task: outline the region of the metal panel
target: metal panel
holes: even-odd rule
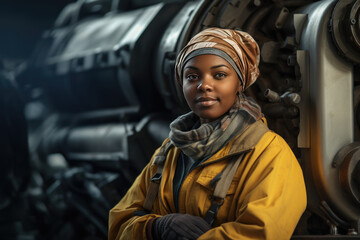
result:
[[[308,15],[308,21],[305,25],[301,40],[301,49],[309,52],[309,71],[310,117],[311,143],[310,158],[305,161],[311,161],[312,174],[316,184],[315,187],[320,194],[322,199],[328,201],[332,207],[336,208],[338,214],[342,214],[347,220],[355,220],[359,218],[360,213],[360,209],[356,207],[345,197],[338,180],[338,170],[332,167],[332,161],[337,152],[344,146],[353,142],[354,127],[353,120],[353,67],[351,63],[345,61],[338,56],[334,44],[332,46],[331,37],[328,31],[328,27],[331,11],[336,1],[320,1],[306,7],[302,12]]]

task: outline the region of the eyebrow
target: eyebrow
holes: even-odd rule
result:
[[[230,68],[227,66],[222,64],[220,65],[212,66],[211,69],[220,68],[218,67],[223,67]]]
[[[225,67],[231,69],[227,66],[222,64],[220,65],[213,66],[209,69],[213,69],[221,67]],[[184,69],[188,68],[196,70],[198,70],[198,68],[193,66],[186,66]]]

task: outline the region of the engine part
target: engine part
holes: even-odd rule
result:
[[[348,197],[354,201],[356,205],[360,205],[360,186],[359,182],[360,178],[360,157],[359,155],[360,143],[355,142],[345,146],[340,150],[335,157],[333,163],[333,167],[338,169],[339,173],[339,179],[341,186],[345,191],[348,195]]]
[[[68,7],[59,17],[54,28],[46,32],[27,71],[18,76],[22,86],[33,85],[42,88],[55,105],[53,111],[58,118],[48,119],[36,134],[40,140],[36,151],[43,163],[54,153],[63,156],[70,169],[65,170],[72,176],[53,180],[52,189],[68,180],[72,183],[78,172],[89,172],[84,166],[91,166],[91,171],[116,172],[126,186],[146,163],[154,150],[168,134],[168,125],[173,117],[188,110],[181,92],[174,79],[174,66],[177,53],[193,35],[205,28],[217,26],[248,31],[258,43],[261,50],[260,77],[245,93],[260,104],[268,121],[269,128],[280,134],[288,143],[297,157],[303,169],[308,193],[308,208],[296,231],[295,239],[310,239],[317,235],[332,234],[336,237],[358,234],[360,229],[358,144],[360,115],[359,104],[359,1],[349,0],[300,1],[296,0],[219,0],[189,1],[175,4],[163,3],[136,10],[120,12],[116,10],[121,2],[114,0],[110,5],[108,1],[81,1]],[[86,216],[92,207],[84,202],[84,206],[73,205],[71,209]],[[94,217],[87,220],[94,229],[104,232]],[[69,223],[70,233],[76,224]]]
[[[156,93],[152,67],[153,58],[164,29],[172,15],[179,10],[182,4],[159,4],[119,14],[115,11],[108,12],[105,16],[92,16],[83,21],[82,11],[83,5],[78,6],[80,12],[77,21],[72,21],[70,25],[58,24],[58,28],[51,29],[45,33],[37,51],[38,53],[31,61],[31,71],[23,73],[19,78],[25,85],[35,75],[34,79],[37,79],[38,83],[45,87],[49,98],[57,109],[63,112],[73,112],[116,108],[132,106],[138,106],[140,110],[150,112],[161,108],[163,104],[160,95]],[[72,10],[67,14],[74,14],[78,11]]]
[[[338,1],[334,9],[333,10],[330,24],[332,36],[336,45],[338,48],[342,56],[356,64],[360,64],[360,2],[355,0],[344,0],[342,1]]]
[[[131,182],[136,175],[140,172],[152,155],[154,150],[161,145],[163,139],[167,138],[169,131],[169,125],[171,121],[171,115],[154,114],[148,115],[140,120],[134,120],[130,112],[122,112],[121,117],[118,117],[116,122],[112,122],[107,118],[101,115],[94,118],[84,114],[69,118],[58,116],[53,116],[54,120],[45,123],[43,136],[38,146],[37,152],[45,159],[51,154],[60,153],[66,158],[70,165],[89,164],[99,169],[114,172],[120,172]]]
[[[0,67],[0,147],[0,155],[1,159],[0,176],[0,230],[2,237],[10,239],[20,235],[25,236],[23,222],[24,216],[24,212],[27,212],[28,208],[26,200],[23,196],[27,189],[30,172],[30,166],[29,151],[27,139],[27,127],[24,115],[24,102],[22,97],[19,93],[13,78],[12,78]]]
[[[353,224],[359,221],[360,213],[360,207],[345,197],[342,186],[339,180],[339,175],[338,170],[332,167],[333,160],[337,152],[343,147],[354,142],[354,124],[353,95],[354,77],[353,64],[342,60],[339,56],[334,48],[332,39],[328,29],[330,19],[336,1],[321,1],[312,4],[303,9],[300,13],[307,14],[307,19],[302,32],[300,42],[300,50],[304,50],[308,53],[309,92],[305,94],[304,98],[309,97],[309,105],[308,110],[300,113],[305,115],[309,120],[309,125],[310,131],[300,126],[300,131],[309,131],[311,139],[309,149],[304,149],[304,156],[309,167],[305,167],[305,174],[314,184],[316,190],[319,194],[320,199],[326,200],[336,214]],[[310,208],[316,212],[320,203],[313,201],[315,197],[309,200]]]

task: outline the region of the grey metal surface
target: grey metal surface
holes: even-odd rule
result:
[[[165,31],[158,48],[157,54],[157,58],[155,76],[157,86],[158,90],[163,97],[165,101],[166,107],[169,109],[173,109],[182,105],[185,104],[182,99],[180,90],[176,86],[176,84],[173,78],[174,74],[173,69],[174,69],[176,54],[182,46],[178,45],[184,44],[179,40],[181,36],[188,31],[189,25],[193,20],[196,14],[203,3],[203,1],[194,1],[186,3],[183,7],[173,19]]]
[[[310,148],[310,113],[309,108],[310,104],[309,83],[309,59],[308,55],[309,55],[308,51],[300,50],[297,53],[297,60],[299,64],[301,73],[302,84],[302,88],[300,93],[301,97],[301,100],[298,106],[300,110],[300,130],[298,136],[298,148]]]
[[[301,75],[301,79],[302,85],[300,94],[302,99],[298,105],[300,112],[300,127],[298,137],[298,148],[310,148],[310,115],[309,106],[310,102],[309,85],[309,55],[308,51],[304,50],[298,50],[296,55]],[[305,22],[307,22],[307,14],[294,14],[294,24],[296,36],[296,41],[298,45],[301,40],[301,35]]]
[[[351,221],[358,219],[360,215],[360,208],[352,203],[345,197],[340,185],[338,178],[338,170],[331,166],[334,157],[341,147],[353,142],[354,138],[353,107],[353,66],[339,57],[335,48],[331,41],[331,37],[328,31],[328,26],[332,9],[336,1],[331,0],[317,2],[310,5],[303,9],[302,13],[308,14],[308,21],[305,23],[301,38],[301,50],[306,50],[309,54],[309,84],[310,106],[310,159],[305,160],[311,162],[311,169],[317,192],[319,192],[321,199],[329,202],[339,216]]]

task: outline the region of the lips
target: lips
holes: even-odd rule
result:
[[[200,97],[195,100],[196,104],[203,106],[211,106],[218,102],[218,99],[214,97]]]

